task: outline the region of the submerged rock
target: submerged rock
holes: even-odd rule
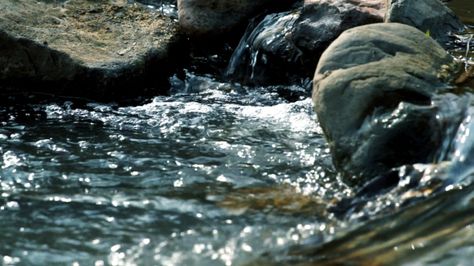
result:
[[[448,41],[449,34],[462,31],[465,27],[461,21],[452,10],[449,9],[444,3],[439,0],[387,0],[388,7],[385,22],[397,22],[413,26],[428,34],[443,45]]]
[[[177,31],[177,23],[155,11],[138,4],[130,4],[125,0],[104,0],[92,1],[70,0],[60,4],[56,1],[4,0],[0,6],[0,87],[2,92],[15,93],[22,91],[33,91],[58,95],[88,97],[100,100],[109,100],[145,94],[145,88],[159,88],[167,79],[172,67],[170,55],[177,46],[179,38]]]
[[[227,74],[230,78],[243,83],[249,84],[264,85],[280,83],[291,83],[299,79],[312,76],[316,65],[317,59],[330,43],[338,37],[343,31],[356,26],[378,22],[382,22],[385,10],[383,1],[365,0],[352,1],[336,0],[306,0],[303,8],[288,12],[267,15],[261,22],[249,28],[247,32],[236,49],[228,67]]]
[[[320,60],[314,77],[313,100],[315,110],[331,149],[335,166],[348,176],[356,177],[355,182],[371,178],[392,168],[406,164],[431,162],[435,160],[448,123],[458,123],[461,115],[456,115],[460,108],[453,108],[449,119],[443,119],[439,112],[447,105],[456,105],[456,97],[446,100],[439,100],[440,95],[449,91],[461,66],[435,41],[424,33],[410,26],[396,23],[385,23],[362,26],[346,31],[325,51]]]
[[[269,0],[185,0],[178,0],[178,6],[179,22],[183,30],[190,35],[204,35],[225,33],[232,31],[235,27],[247,22],[251,18],[266,9],[275,8],[281,6],[287,6],[292,3],[297,2],[297,0],[281,0],[277,1]]]

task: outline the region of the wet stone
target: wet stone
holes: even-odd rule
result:
[[[465,26],[452,10],[451,10],[440,0],[419,0],[415,1],[399,0],[388,0],[387,14],[385,20],[387,22],[396,22],[406,24],[415,27],[429,35],[443,45],[448,41],[451,34],[463,31]]]
[[[385,9],[384,1],[368,1],[316,0],[304,2],[304,7],[292,11],[267,15],[262,21],[249,26],[245,35],[236,49],[227,70],[227,74],[230,78],[243,83],[261,85],[291,83],[312,76],[316,67],[317,60],[322,53],[329,45],[334,40],[345,30],[361,25],[382,22]]]
[[[349,177],[357,177],[350,180],[356,183],[372,178],[392,168],[407,164],[432,162],[437,160],[436,154],[440,147],[443,138],[447,138],[445,129],[457,125],[466,105],[462,97],[456,97],[449,93],[456,76],[462,67],[436,42],[414,27],[396,23],[381,23],[358,27],[344,32],[325,52],[320,59],[313,83],[313,100],[318,117],[331,148],[335,166]]]
[[[196,36],[222,34],[233,30],[237,27],[247,23],[249,19],[266,9],[272,9],[289,6],[298,0],[281,0],[277,1],[267,0],[178,0],[179,21],[182,28],[187,34]]]
[[[138,93],[146,94],[145,88],[156,88],[165,82],[171,70],[170,56],[180,43],[177,31],[177,22],[170,18],[162,15],[159,11],[137,3],[132,3],[122,0],[81,1],[73,0],[62,3],[58,1],[39,2],[28,0],[5,0],[0,7],[0,63],[3,67],[0,71],[0,89],[9,93],[16,93],[30,90],[34,86],[36,91],[65,96],[77,96],[103,100],[126,98]],[[126,87],[134,87],[133,91]]]

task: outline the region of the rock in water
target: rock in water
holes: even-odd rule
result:
[[[452,10],[449,9],[444,3],[439,0],[386,0],[388,9],[385,20],[387,22],[396,22],[410,25],[417,28],[426,33],[438,41],[443,46],[449,39],[448,37],[450,33],[455,33],[463,30],[465,26]]]
[[[247,23],[249,19],[266,9],[272,9],[281,6],[286,6],[298,0],[280,0],[276,1],[270,0],[178,0],[178,6],[179,22],[182,28],[187,34],[196,36],[203,35],[213,35],[230,32],[237,26]]]
[[[125,1],[101,0],[93,1],[71,0],[61,4],[55,1],[41,2],[29,0],[3,0],[0,6],[0,76],[0,90],[8,93],[33,90],[58,95],[87,97],[99,100],[113,100],[144,94],[145,88],[158,87],[167,80],[171,67],[170,55],[178,45],[177,22],[139,4],[129,4]]]
[[[227,70],[228,77],[245,84],[262,85],[292,83],[303,78],[308,78],[313,75],[317,59],[330,43],[336,39],[343,31],[353,27],[373,23],[382,22],[385,11],[384,1],[364,0],[349,1],[341,0],[306,0],[303,8],[292,11],[267,15],[262,21],[245,34],[234,53]]]
[[[383,22],[386,7],[383,1],[379,0],[354,0],[350,1],[340,0],[305,0],[304,7],[302,13],[297,22],[294,35],[295,42],[300,46],[307,50],[316,47],[320,50],[324,49],[344,31],[357,26],[379,22]]]
[[[314,78],[313,99],[315,110],[331,149],[335,166],[348,176],[353,177],[356,183],[375,176],[395,167],[406,164],[430,162],[434,160],[444,134],[444,121],[437,116],[442,107],[436,103],[435,98],[440,94],[449,90],[461,66],[435,41],[424,33],[410,26],[396,23],[383,23],[356,27],[345,32],[329,46],[320,59]]]

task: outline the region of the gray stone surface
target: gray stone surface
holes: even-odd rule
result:
[[[382,22],[385,9],[383,1],[365,0],[352,1],[338,0],[306,0],[303,8],[288,12],[267,15],[259,24],[254,27],[252,32],[248,33],[235,51],[235,60],[230,62],[228,74],[237,81],[249,84],[255,84],[259,85],[272,84],[291,83],[299,79],[312,76],[316,67],[317,59],[328,46],[333,41],[345,30],[356,26],[379,22]]]
[[[437,119],[437,112],[443,107],[437,105],[434,100],[438,94],[449,89],[461,66],[456,63],[438,43],[420,31],[410,26],[396,23],[382,23],[357,27],[344,32],[323,54],[318,64],[313,83],[313,102],[320,123],[328,140],[336,167],[348,176],[355,176],[355,182],[372,177],[394,167],[409,163],[418,163],[427,162],[433,159],[443,137],[443,121]]]
[[[269,0],[178,0],[178,6],[179,22],[182,28],[187,34],[196,36],[205,35],[215,35],[230,32],[237,26],[247,23],[249,19],[266,9],[281,6],[287,6],[297,0],[281,0],[277,1]]]
[[[9,93],[32,90],[67,96],[78,96],[104,100],[131,95],[158,84],[167,79],[170,68],[170,53],[177,44],[179,39],[177,22],[139,4],[130,4],[125,0],[100,0],[94,1],[72,0],[61,3],[56,1],[42,2],[30,0],[3,0],[0,6],[0,76],[0,89]]]
[[[455,33],[463,30],[464,26],[460,19],[456,16],[454,12],[447,7],[444,3],[439,0],[387,0],[387,12],[385,20],[387,22],[394,22],[401,23],[413,26],[428,34],[443,45],[447,42],[449,33]]]

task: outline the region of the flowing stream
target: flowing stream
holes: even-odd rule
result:
[[[337,265],[348,263],[363,265],[471,265],[474,260],[474,135],[474,109],[469,87],[462,96],[450,94],[445,97],[461,97],[464,104],[461,126],[452,126],[452,137],[446,140],[441,156],[446,161],[436,165],[413,165],[399,170],[396,185],[374,194],[354,190],[344,184],[333,168],[328,148],[312,108],[312,103],[305,88],[293,85],[297,98],[285,99],[277,87],[246,87],[187,72],[184,78],[172,77],[171,95],[157,97],[142,105],[123,107],[107,104],[64,102],[28,105],[2,105],[0,111],[0,264],[7,265],[310,265]],[[465,54],[469,33],[458,38],[458,50],[452,50],[467,62],[474,57],[472,51]],[[472,14],[458,6],[467,22]],[[471,7],[469,0],[463,6]]]

